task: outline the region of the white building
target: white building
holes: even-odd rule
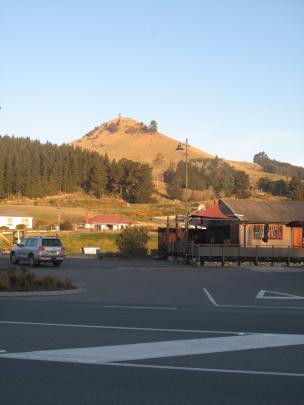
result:
[[[26,225],[24,226],[28,229],[32,229],[33,223],[33,217],[29,217],[23,216],[25,217],[13,216],[0,216],[0,227],[7,227],[11,230],[15,229],[17,225]]]
[[[85,223],[79,224],[78,227],[80,229],[90,229],[99,232],[99,231],[114,230],[121,230],[127,227],[131,224],[131,221],[127,218],[123,217],[119,215],[111,214],[113,215],[100,215],[93,217],[87,219]]]

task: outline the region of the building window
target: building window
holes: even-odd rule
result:
[[[13,224],[13,218],[9,217],[7,219],[7,224],[8,226],[12,226]]]
[[[278,224],[269,224],[268,237],[269,240],[282,240],[283,238],[283,226]],[[256,224],[258,225],[253,225],[253,233],[254,239],[259,239],[257,240],[263,239],[264,235],[264,224]]]

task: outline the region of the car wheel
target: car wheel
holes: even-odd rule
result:
[[[62,261],[54,261],[52,262],[54,267],[59,267],[62,263]]]
[[[29,265],[30,267],[34,267],[36,263],[35,262],[34,256],[32,254],[30,255],[28,261],[29,259]]]
[[[11,253],[10,258],[10,262],[13,266],[14,265],[19,263],[19,261],[16,257],[15,253]]]

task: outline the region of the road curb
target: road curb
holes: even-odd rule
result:
[[[30,291],[10,292],[0,292],[0,298],[5,297],[5,298],[10,297],[23,297],[44,296],[53,296],[68,295],[85,293],[87,291],[84,287],[80,287],[78,288],[67,290],[63,290],[43,291]]]

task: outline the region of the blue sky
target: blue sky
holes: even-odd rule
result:
[[[251,161],[254,154],[263,150],[271,157],[304,166],[303,148],[304,122],[304,0],[216,0],[186,1],[172,0],[80,1],[74,0],[32,1],[0,0],[1,51],[0,70],[0,133],[59,143],[67,142],[80,137],[96,126],[120,114],[146,122],[157,120],[161,132],[181,140],[188,137],[191,144],[211,153],[230,159]]]

